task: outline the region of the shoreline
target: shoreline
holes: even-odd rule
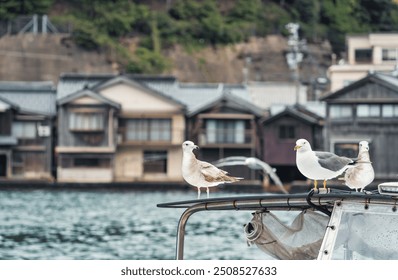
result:
[[[40,189],[47,190],[104,190],[137,191],[171,191],[175,190],[190,191],[196,191],[196,187],[191,186],[184,182],[123,182],[101,183],[91,183],[75,182],[73,183],[25,180],[4,180],[0,182],[0,190],[36,190]],[[273,185],[265,187],[257,182],[250,182],[242,184],[226,184],[216,187],[210,188],[210,192],[216,192],[220,191],[231,192],[268,193],[282,193],[277,186]],[[291,193],[302,193],[309,192],[312,188],[312,182],[304,181],[295,181],[285,185],[286,189]],[[342,185],[341,181],[331,179],[327,186],[335,189],[339,189],[343,191],[351,191],[348,187]],[[378,180],[366,188],[369,191],[377,189],[377,185],[382,182]],[[206,190],[202,187],[202,191]]]

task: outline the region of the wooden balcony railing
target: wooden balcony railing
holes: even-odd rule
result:
[[[255,142],[255,134],[253,129],[246,129],[242,131],[238,131],[234,129],[216,129],[212,130],[206,129],[202,129],[199,134],[199,146],[204,146],[221,145],[219,144],[238,147],[245,146],[252,146]]]
[[[172,144],[181,144],[185,139],[185,131],[181,129],[163,130],[159,130],[153,131],[145,130],[130,132],[129,133],[125,127],[119,127],[118,132],[118,138],[117,140],[118,144],[141,143],[146,143],[150,145],[155,143]]]

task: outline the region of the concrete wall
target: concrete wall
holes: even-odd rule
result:
[[[118,73],[117,65],[110,63],[106,53],[91,52],[85,51],[75,46],[73,42],[69,39],[69,35],[58,34],[60,35],[50,34],[45,35],[22,34],[22,35],[6,36],[0,37],[0,79],[13,81],[20,80],[26,81],[49,80],[57,82],[60,74],[68,72],[101,73]]]
[[[62,182],[91,183],[91,182],[96,183],[107,183],[113,181],[113,172],[111,169],[105,168],[70,168],[64,169],[58,166],[57,170],[58,178],[58,182]]]

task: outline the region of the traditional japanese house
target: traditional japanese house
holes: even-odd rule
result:
[[[156,84],[156,77],[142,76],[66,74],[61,77],[59,88],[59,134],[64,139],[60,139],[56,150],[58,155],[58,179],[67,182],[75,181],[98,182],[127,182],[182,181],[180,168],[182,155],[180,149],[181,144],[184,140],[185,122],[185,105],[153,88],[148,87],[144,82]],[[161,87],[163,80],[170,81],[170,79],[159,77],[157,86]]]
[[[210,99],[205,100],[200,106],[192,108],[188,114],[188,138],[196,143],[200,146],[199,157],[203,160],[211,162],[224,158],[235,156],[246,157],[260,157],[260,148],[258,134],[258,120],[263,116],[263,111],[250,102],[249,95],[244,87],[227,85],[222,87],[222,92]],[[223,168],[235,176],[243,177],[247,181],[259,180],[259,174],[245,166],[235,166]]]
[[[269,117],[265,118],[261,121],[262,135],[262,149],[264,161],[276,169],[277,174],[283,182],[291,182],[295,180],[303,180],[305,179],[298,170],[296,166],[296,154],[293,149],[295,145],[296,140],[302,138],[306,139],[310,142],[313,149],[316,150],[323,149],[323,141],[322,137],[323,125],[323,117],[308,110],[303,106],[297,104],[293,106],[288,106],[283,110]]]
[[[55,88],[53,82],[19,82],[0,82],[0,118],[1,122],[0,131],[0,177],[8,179],[16,179],[43,180],[50,181],[54,179],[53,164],[54,130],[54,119],[56,114],[55,103]]]
[[[374,73],[376,74],[369,74],[365,77],[339,90],[330,93],[322,98],[327,104],[327,116],[325,126],[325,149],[329,150],[337,154],[352,157],[356,157],[358,153],[358,143],[363,140],[370,142],[370,155],[377,179],[391,179],[395,180],[397,176],[398,164],[396,159],[398,158],[398,78],[388,75]]]

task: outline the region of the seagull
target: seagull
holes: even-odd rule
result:
[[[270,165],[265,162],[264,162],[259,159],[254,157],[233,156],[231,157],[224,158],[219,160],[214,163],[217,167],[227,166],[242,165],[246,166],[251,169],[256,170],[260,170],[262,171],[264,175],[269,175],[270,178],[274,181],[275,185],[279,187],[282,192],[287,194],[288,193],[276,173],[276,169],[271,167]]]
[[[207,190],[207,198],[209,198],[209,187],[213,187],[225,183],[231,183],[239,181],[244,178],[228,176],[226,171],[220,169],[209,163],[203,161],[197,160],[193,152],[194,149],[200,148],[191,141],[185,141],[182,145],[183,154],[182,165],[182,174],[185,181],[198,189],[198,200],[200,197],[200,188],[204,186]]]
[[[373,181],[375,175],[374,170],[371,163],[369,153],[369,145],[367,141],[360,141],[359,144],[359,148],[358,157],[353,166],[353,168],[347,169],[344,177],[345,183],[349,188],[354,189],[358,192],[358,189],[363,189]]]
[[[343,173],[346,169],[351,167],[347,164],[353,163],[353,160],[346,157],[341,157],[329,152],[324,152],[312,151],[310,143],[305,139],[300,139],[296,141],[296,145],[293,149],[297,151],[296,156],[296,164],[300,172],[306,177],[310,179],[314,180],[314,189],[317,190],[317,180],[323,180],[323,186],[326,190],[326,180],[334,178]]]

